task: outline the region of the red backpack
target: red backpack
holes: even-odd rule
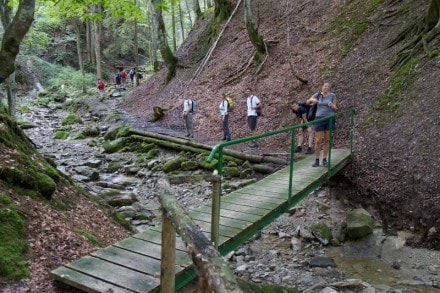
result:
[[[125,79],[126,77],[126,73],[124,69],[122,72],[121,70],[121,78]]]

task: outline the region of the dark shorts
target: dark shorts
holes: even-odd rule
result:
[[[326,131],[330,130],[330,120],[327,120],[323,121],[315,122],[313,126],[314,127],[314,131]],[[332,130],[335,130],[335,120],[333,117],[332,122]],[[322,118],[324,117],[316,117],[315,120]]]
[[[248,116],[247,119],[248,125],[250,129],[251,130],[255,130],[257,125],[257,116]]]

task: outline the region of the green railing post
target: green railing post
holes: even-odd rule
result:
[[[289,182],[289,188],[288,201],[290,207],[292,194],[293,184],[293,171],[294,159],[295,141],[295,135],[296,129],[293,129],[291,132],[291,138],[290,157],[290,163],[289,161],[290,166],[289,173],[290,171]]]
[[[211,240],[215,247],[218,248],[219,240],[219,233],[220,217],[221,195],[222,172],[223,164],[223,148],[221,145],[219,148],[218,163],[217,168],[219,180],[215,181],[213,184],[213,198],[212,202],[211,221]]]
[[[333,114],[329,119],[329,128],[328,147],[328,166],[327,164],[328,172],[328,176],[330,179],[331,175],[330,173],[331,169],[331,153],[333,137],[333,122],[335,117]]]

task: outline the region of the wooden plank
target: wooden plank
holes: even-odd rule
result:
[[[201,229],[204,235],[209,239],[211,239],[211,236],[210,229],[205,231],[206,230]],[[228,236],[220,235],[220,242],[224,242],[228,240],[229,238]],[[157,227],[153,227],[150,229],[155,229],[156,231],[161,233],[162,232],[156,229],[158,229],[158,225]],[[186,249],[183,251],[187,253],[187,250]]]
[[[133,235],[132,237],[151,242],[157,244],[161,245],[161,233],[162,229],[160,224],[160,229],[149,229],[143,232]],[[186,251],[186,245],[180,237],[176,237],[176,249],[184,251]]]
[[[249,222],[254,222],[259,220],[260,216],[257,215],[234,211],[222,209],[220,209],[220,215],[222,218],[224,217],[228,218],[241,220]],[[200,212],[201,213],[205,213],[211,215],[211,210],[205,206],[206,207],[201,207],[193,210],[189,213],[191,213],[194,211]]]
[[[252,222],[245,221],[237,219],[233,219],[221,216],[220,219],[220,224],[224,226],[236,228],[240,229],[244,229],[252,224]],[[194,211],[191,211],[190,214],[191,218],[197,220],[205,221],[206,222],[210,222],[211,220],[211,215],[206,213],[202,213]]]
[[[131,237],[118,242],[112,246],[115,246],[121,248],[160,260],[161,250],[161,245],[141,240],[136,238]],[[189,260],[188,256],[185,252],[178,250],[176,253],[176,265],[183,266],[187,265],[192,262]]]
[[[240,205],[233,202],[226,202],[222,201],[220,207],[221,205],[221,210],[236,211],[243,213],[259,216],[263,216],[268,213],[269,210],[253,206]],[[208,212],[212,209],[212,206],[208,204],[201,208],[200,207],[201,212],[202,210]]]
[[[116,263],[120,265],[128,268],[134,270],[156,277],[160,277],[160,260],[136,253],[114,246],[110,246],[92,253],[91,255],[97,258],[111,262]],[[176,266],[176,273],[182,270],[182,267]]]
[[[133,291],[121,287],[101,280],[88,275],[69,268],[68,267],[62,266],[50,272],[50,276],[52,279],[60,281],[68,285],[86,292],[102,292],[133,293]]]
[[[220,226],[220,236],[224,236],[229,238],[232,237],[241,232],[241,229],[234,228],[221,225]],[[194,220],[195,223],[199,226],[201,230],[205,232],[210,233],[211,229],[211,224],[212,223],[199,220]]]
[[[103,260],[90,256],[86,256],[66,265],[69,268],[107,282],[114,285],[116,284],[121,287],[136,292],[147,292],[153,289],[159,285],[159,279],[150,276]]]
[[[263,206],[263,208],[271,210],[285,201],[285,199],[272,198],[268,197],[263,197],[252,195],[247,194],[243,194],[238,191],[234,192],[234,193],[227,196],[223,196],[221,199],[222,204],[223,203],[225,202],[238,203],[242,205],[253,206],[258,207]]]

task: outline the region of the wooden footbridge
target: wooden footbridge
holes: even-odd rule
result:
[[[222,255],[226,254],[236,248],[273,221],[288,209],[292,207],[348,164],[352,156],[352,140],[354,111],[350,110],[349,132],[350,142],[347,148],[332,148],[329,155],[329,164],[325,167],[312,167],[314,156],[310,155],[296,161],[291,160],[288,166],[252,184],[222,196],[214,197],[212,201],[205,206],[191,210],[188,214],[208,238],[212,240]],[[160,290],[161,276],[161,250],[169,247],[162,247],[162,225],[160,225],[104,248],[54,270],[50,274],[52,278],[87,292],[154,292]],[[175,255],[175,290],[179,289],[196,277],[193,265],[188,255],[185,244],[179,236],[173,237],[173,244],[175,238],[175,249],[171,248]],[[210,160],[216,155],[219,161],[218,168],[220,176],[222,172],[222,148],[235,143],[231,141],[217,145],[211,153]],[[295,126],[271,132],[277,134],[288,131],[292,132],[292,158],[293,156]],[[267,136],[267,133],[239,140],[243,142]]]

